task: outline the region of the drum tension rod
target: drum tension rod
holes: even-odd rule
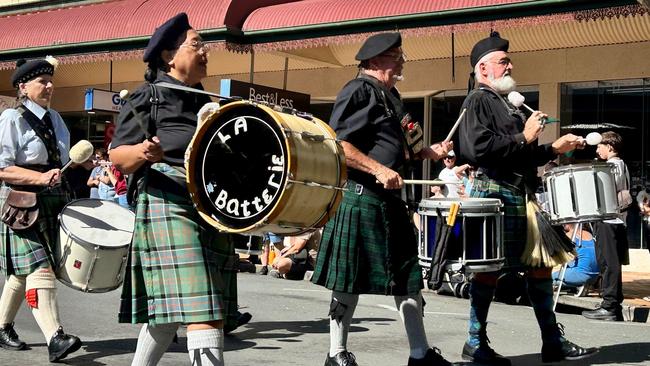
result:
[[[300,184],[309,186],[314,187],[318,187],[328,189],[342,190],[343,191],[347,190],[347,188],[343,187],[339,187],[325,184],[317,183],[318,182],[301,181],[290,179],[286,180],[290,183]]]

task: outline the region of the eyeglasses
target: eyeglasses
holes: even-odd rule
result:
[[[406,54],[402,52],[403,53],[388,53],[379,55],[379,57],[383,57],[390,58],[394,61],[399,63],[402,62],[406,62],[407,58],[406,59]]]
[[[206,53],[208,47],[207,44],[202,41],[196,40],[194,40],[188,43],[182,43],[179,48],[182,47],[189,47],[198,52],[202,54]]]
[[[494,61],[490,60],[490,62],[498,64],[505,67],[506,66],[507,66],[511,63],[511,59],[506,57],[496,61]]]

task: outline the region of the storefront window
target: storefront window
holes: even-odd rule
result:
[[[95,113],[79,112],[73,112],[71,113],[62,113],[62,117],[66,124],[71,134],[71,142],[74,143],[82,139],[89,140],[95,147],[104,147],[105,138],[105,134],[108,124],[113,122],[116,114],[112,113],[103,113],[99,112]]]
[[[562,85],[561,108],[561,124],[562,134],[571,132],[578,135],[585,136],[589,133],[595,131],[599,132],[612,131],[616,132],[622,136],[624,149],[621,154],[629,169],[631,180],[630,184],[632,196],[635,197],[640,190],[650,188],[648,180],[648,170],[649,152],[646,142],[648,138],[648,131],[647,122],[650,117],[650,79],[629,79],[625,80],[597,81],[576,83],[567,83]],[[628,237],[631,248],[645,248],[641,235],[641,222],[637,205],[632,205],[628,211],[627,219],[628,229]],[[571,158],[571,162],[584,162],[591,161],[596,158],[595,147],[589,147],[584,150],[576,153]]]

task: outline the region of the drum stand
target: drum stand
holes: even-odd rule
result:
[[[568,266],[568,262],[563,264],[559,274],[558,283],[558,287],[554,295],[553,311],[555,311],[559,298],[565,276],[566,270]],[[576,246],[582,246],[582,236],[583,222],[578,222],[580,223],[576,223],[572,236],[572,242],[578,237],[576,244]],[[587,223],[590,227],[591,229],[591,224]]]

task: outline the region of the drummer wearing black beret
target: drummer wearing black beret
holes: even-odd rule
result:
[[[477,42],[471,51],[470,64],[473,70],[470,76],[470,91],[461,108],[466,109],[465,119],[460,123],[458,149],[461,161],[477,168],[477,173],[472,186],[471,198],[499,198],[504,206],[504,241],[505,263],[501,272],[488,272],[476,273],[472,276],[470,290],[470,305],[469,336],[462,350],[462,358],[479,364],[498,365],[511,365],[510,360],[498,354],[490,347],[486,329],[489,306],[493,298],[497,279],[502,271],[526,272],[527,289],[542,335],[542,362],[551,362],[580,359],[594,354],[597,350],[593,348],[583,348],[565,339],[561,327],[557,324],[553,304],[553,292],[551,275],[552,265],[545,263],[540,266],[532,266],[531,255],[526,254],[527,234],[527,197],[535,197],[537,168],[561,154],[584,146],[584,140],[572,134],[564,135],[551,144],[539,145],[537,140],[543,129],[544,113],[536,111],[527,117],[507,100],[506,95],[517,87],[512,75],[513,65],[508,53],[509,42],[494,31],[490,36]],[[537,217],[532,212],[532,221]]]
[[[411,159],[427,158],[437,160],[445,156],[452,147],[450,143],[435,144],[416,153],[409,151],[401,124],[406,112],[400,96],[394,85],[403,78],[402,72],[406,58],[402,48],[402,36],[398,33],[382,33],[368,37],[355,56],[359,62],[359,76],[345,85],[336,98],[330,121],[343,147],[347,163],[348,187],[335,217],[328,222],[324,230],[312,281],[333,291],[330,309],[330,346],[325,365],[357,365],[354,355],[347,350],[346,340],[359,295],[364,294],[393,295],[406,329],[410,347],[409,366],[424,365],[450,365],[436,349],[430,348],[426,338],[422,317],[422,295],[423,281],[417,255],[417,244],[405,202],[400,198],[404,174]]]
[[[187,324],[187,346],[191,364],[210,365],[223,365],[224,323],[236,314],[236,269],[233,264],[238,262],[230,237],[204,225],[187,192],[183,162],[184,153],[197,127],[197,115],[202,107],[219,108],[206,95],[158,86],[160,82],[181,86],[202,89],[201,80],[207,76],[207,49],[200,35],[190,25],[186,13],[180,13],[163,24],[153,33],[143,57],[148,67],[143,85],[134,91],[118,117],[110,158],[114,165],[124,173],[134,175],[138,187],[136,200],[131,196],[131,203],[136,205],[136,228],[132,242],[129,266],[127,270],[121,298],[119,321],[125,323],[143,323],[133,361],[134,365],[156,365],[173,339],[180,324]]]

